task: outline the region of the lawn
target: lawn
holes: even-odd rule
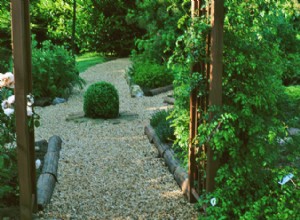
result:
[[[80,73],[85,71],[86,70],[90,67],[94,65],[102,63],[108,60],[100,54],[98,53],[92,52],[90,53],[86,53],[82,55],[76,56],[76,61],[77,67]]]

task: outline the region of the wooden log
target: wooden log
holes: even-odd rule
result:
[[[155,135],[155,131],[152,127],[151,125],[146,125],[148,126],[145,126],[144,130],[144,134],[147,135],[148,138],[150,143],[153,143],[153,136]]]
[[[43,166],[42,173],[49,173],[53,175],[54,175],[55,179],[57,176],[58,163],[59,157],[59,152],[47,152],[45,156],[44,164]]]
[[[175,98],[169,97],[164,97],[163,100],[163,102],[169,104],[174,105],[175,102]]]
[[[176,181],[184,193],[185,194],[187,195],[188,193],[188,175],[187,173],[182,167],[178,166],[174,173],[174,177]]]
[[[38,209],[41,210],[50,202],[54,189],[56,182],[56,178],[53,174],[49,173],[44,173],[42,174],[41,174],[38,180],[37,187],[37,199]]]
[[[58,136],[52,136],[49,140],[48,145],[48,149],[44,159],[44,163],[43,167],[42,172],[38,180],[37,187],[37,197],[38,209],[42,209],[50,202],[56,182],[57,182],[57,173],[59,156],[59,152],[61,149],[62,139]]]
[[[156,95],[160,94],[161,93],[167,92],[168,91],[173,90],[173,85],[167,85],[169,86],[161,87],[149,90],[149,94],[153,96]]]
[[[153,142],[156,147],[158,150],[160,157],[163,157],[165,152],[168,148],[168,145],[165,144],[161,142],[161,141],[157,135],[155,134],[153,137]]]
[[[77,119],[84,118],[85,116],[85,115],[84,111],[80,111],[80,112],[71,113],[67,115],[66,120],[67,121],[75,120]]]
[[[154,143],[154,144],[156,147],[159,153],[159,156],[162,157],[163,157],[165,151],[169,148],[168,145],[165,144],[161,142],[159,138],[155,132],[154,128],[150,125],[146,126],[145,125],[145,130],[144,130],[150,142],[150,143]]]
[[[62,142],[61,138],[59,136],[53,135],[55,136],[50,137],[48,144],[48,148],[47,152],[57,152],[61,150],[61,146]]]
[[[168,149],[164,152],[164,158],[166,163],[168,167],[170,172],[171,172],[173,175],[176,169],[180,164],[179,163],[175,157],[174,152],[173,154],[172,150]]]

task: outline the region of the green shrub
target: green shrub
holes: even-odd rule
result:
[[[144,88],[151,89],[160,87],[172,84],[173,80],[173,76],[171,72],[164,66],[153,63],[143,62],[135,62],[133,68],[133,78],[134,82]]]
[[[107,82],[101,81],[103,82],[98,82],[89,86],[87,90],[84,95],[84,106],[83,106],[85,114],[87,117],[96,118],[114,118],[118,117],[119,113],[119,96],[117,91],[115,87],[111,84]]]
[[[172,127],[171,126],[172,121],[171,120],[169,117],[170,113],[170,111],[161,110],[163,111],[159,111],[153,114],[151,119],[150,120],[150,125],[154,128],[156,133],[162,142],[169,142],[175,139],[174,132],[174,128]]]
[[[8,49],[1,47],[0,48],[0,58],[1,56],[0,63],[0,70],[4,72],[9,71],[9,64],[11,55],[11,51],[8,50]]]
[[[74,86],[79,86],[81,89],[85,81],[79,76],[74,57],[66,50],[61,46],[52,45],[49,41],[44,42],[41,49],[36,48],[33,42],[32,57],[32,66],[33,88],[33,93],[36,98],[45,97],[62,97],[66,98],[70,95],[71,91]]]
[[[289,127],[299,127],[300,125],[300,118],[299,114],[300,110],[300,86],[288,86],[290,87],[285,87],[285,90],[279,100],[279,108],[280,116],[281,120],[285,122]]]

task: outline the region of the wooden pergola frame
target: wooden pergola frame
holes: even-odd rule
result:
[[[31,40],[30,27],[29,4],[29,0],[11,0],[12,30],[12,46],[14,67],[15,83],[15,104],[16,126],[17,148],[18,171],[20,195],[20,219],[32,219],[32,213],[37,211],[36,179],[36,175],[34,153],[34,132],[33,128],[29,129],[27,113],[27,95],[32,92],[31,60]]]
[[[198,88],[194,88],[191,92],[190,97],[190,113],[189,156],[189,165],[188,176],[189,180],[188,187],[188,198],[191,203],[196,202],[203,190],[207,192],[213,192],[215,185],[215,177],[219,164],[218,160],[214,160],[214,152],[211,147],[207,144],[203,146],[198,146],[194,140],[197,136],[198,132],[198,127],[201,122],[199,120],[200,116],[199,109],[206,113],[209,106],[222,106],[222,92],[223,50],[223,34],[224,12],[224,0],[211,0],[210,5],[206,5],[207,0],[192,0],[191,9],[191,16],[194,18],[203,15],[210,17],[211,32],[206,36],[207,40],[206,44],[206,54],[210,59],[210,63],[208,64],[203,61],[195,62],[191,68],[192,75],[194,72],[203,73],[203,78],[210,82],[207,85],[208,96],[203,98],[199,99],[198,94]],[[201,152],[205,154],[207,159],[206,161],[197,162],[197,157]],[[210,113],[210,120],[214,116]]]
[[[27,104],[27,95],[31,93],[32,89],[31,62],[31,42],[30,29],[29,0],[11,0],[12,24],[12,42],[15,82],[15,95],[17,147],[18,169],[20,193],[20,219],[32,219],[32,213],[37,211],[36,179],[36,175],[34,157],[34,130],[29,128],[26,108]],[[222,105],[222,70],[223,32],[224,10],[224,0],[212,0],[210,8],[208,9],[211,20],[212,30],[208,42],[209,55],[211,59],[210,65],[206,67],[206,73],[210,80],[208,87],[209,93],[207,101],[208,105]],[[218,161],[213,161],[213,150],[207,145],[204,149],[207,155],[206,168],[206,180],[203,182],[199,182],[199,170],[196,161],[196,149],[200,147],[194,145],[193,140],[197,136],[199,120],[198,112],[199,102],[197,95],[197,89],[191,92],[190,101],[190,135],[189,158],[189,183],[188,187],[189,195],[189,201],[194,203],[200,190],[195,189],[195,180],[200,185],[205,187],[206,191],[211,192],[214,188],[215,183],[214,180],[218,166]],[[199,16],[204,0],[191,0],[192,6],[192,17]],[[199,64],[195,64],[192,69],[197,70]]]

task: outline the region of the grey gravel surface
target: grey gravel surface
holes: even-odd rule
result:
[[[47,139],[53,135],[59,135],[63,141],[58,170],[58,179],[51,202],[45,209],[36,215],[36,219],[184,219],[197,219],[197,212],[193,204],[189,204],[161,158],[158,158],[158,153],[156,149],[148,140],[144,133],[144,126],[148,124],[152,113],[160,109],[168,107],[163,105],[163,94],[152,97],[131,98],[128,86],[124,77],[126,67],[130,65],[129,59],[119,59],[91,67],[80,75],[86,80],[87,84],[83,91],[75,90],[67,102],[42,108],[37,106],[36,111],[41,117],[41,125],[35,132],[36,140]],[[98,81],[105,81],[110,82],[117,88],[120,98],[120,118],[111,120],[87,119],[66,121],[66,115],[83,111],[83,94],[89,85]]]

